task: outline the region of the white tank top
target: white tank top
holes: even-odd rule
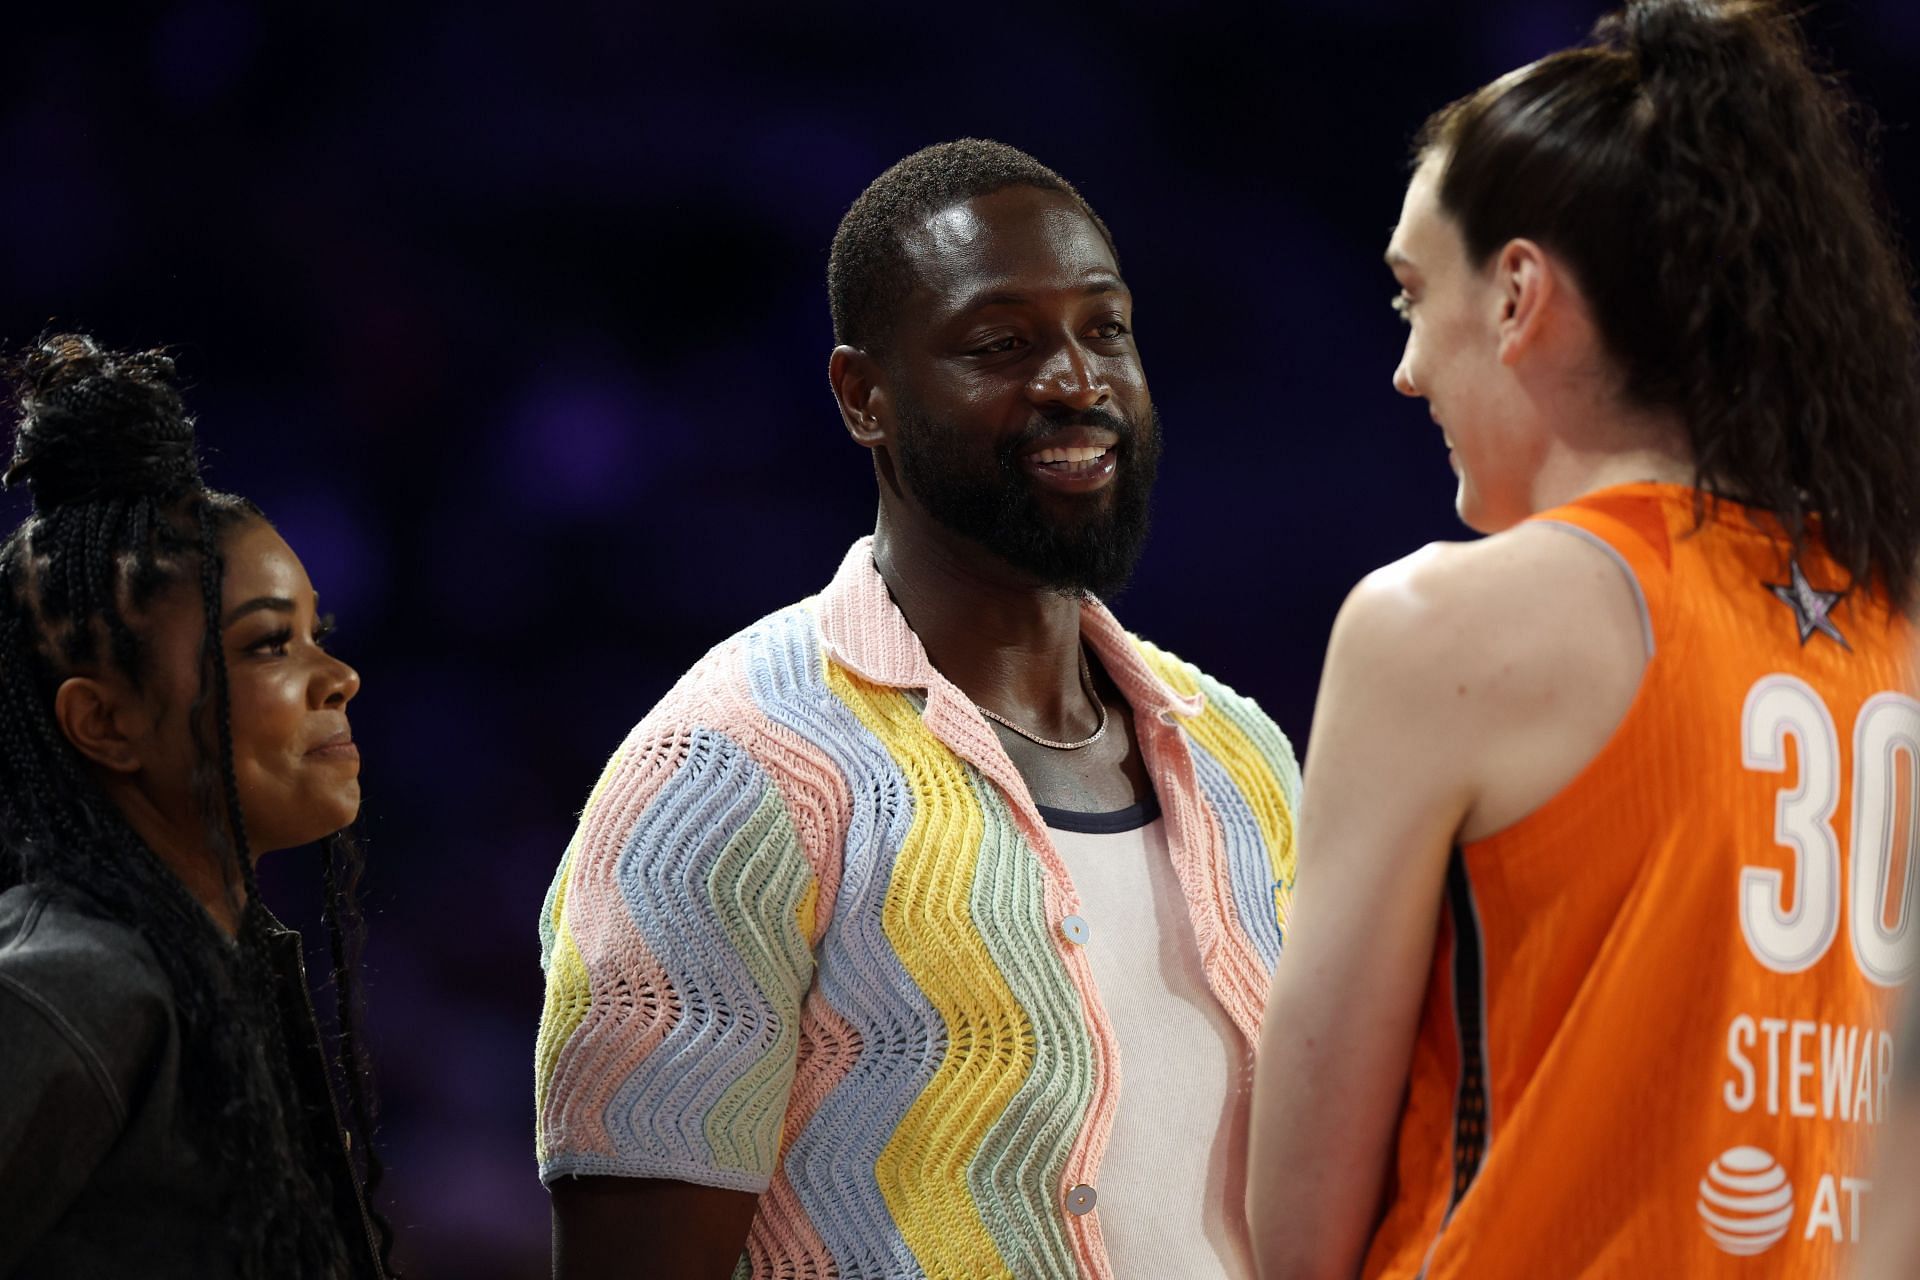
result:
[[[1095,1187],[1101,1229],[1117,1280],[1254,1280],[1243,1210],[1245,1147],[1252,1058],[1242,1037],[1206,985],[1197,944],[1157,810],[1139,806],[1110,815],[1040,810],[1082,901],[1088,962],[1120,1047],[1121,1087],[1112,1136]]]

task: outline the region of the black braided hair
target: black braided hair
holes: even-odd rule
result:
[[[358,978],[365,925],[359,909],[358,885],[364,867],[362,851],[351,827],[329,836],[322,844],[325,891],[322,910],[329,941],[340,1043],[339,1068],[343,1076],[353,1131],[370,1137],[378,1128],[378,1104],[369,1063],[365,1055],[361,1000]],[[369,1140],[353,1149],[363,1168],[363,1184],[370,1208],[383,1181],[385,1169],[374,1143]],[[393,1241],[392,1224],[375,1209],[372,1213],[383,1260],[390,1258]]]
[[[27,882],[76,901],[135,930],[147,941],[171,984],[181,1028],[186,1105],[204,1164],[235,1210],[224,1221],[244,1277],[342,1276],[348,1269],[345,1238],[358,1224],[337,1222],[320,1170],[328,1166],[299,1117],[267,945],[269,922],[259,900],[234,771],[227,669],[219,637],[223,536],[262,515],[245,499],[207,489],[200,480],[192,422],[173,384],[174,364],[164,353],[111,354],[80,334],[42,337],[16,364],[17,440],[5,483],[29,483],[35,510],[0,546],[0,763],[0,888]],[[139,618],[161,593],[191,579],[196,568],[205,616],[200,685],[189,714],[198,760],[193,784],[206,827],[208,860],[240,924],[233,942],[105,795],[54,719],[54,695],[65,676],[109,663],[138,688],[151,674]],[[362,1151],[371,1154],[371,1108],[362,1101],[364,1067],[356,1034],[352,1042],[353,1117]],[[328,922],[356,915],[329,871]],[[344,1012],[358,1001],[355,973],[337,972]]]

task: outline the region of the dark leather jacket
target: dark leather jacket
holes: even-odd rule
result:
[[[235,1274],[224,1225],[232,1207],[222,1202],[186,1126],[180,1037],[170,984],[147,942],[135,932],[42,889],[16,885],[0,899],[0,1276],[55,1280],[116,1276],[213,1278]],[[384,1280],[372,1227],[337,1112],[305,976],[299,935],[275,922],[270,942],[279,1005],[301,1106],[318,1151],[326,1151],[337,1220],[346,1231],[351,1280]]]

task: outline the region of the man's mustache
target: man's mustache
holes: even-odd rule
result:
[[[1020,436],[1009,442],[1004,451],[1011,457],[1019,455],[1040,441],[1064,428],[1083,427],[1111,431],[1122,444],[1132,443],[1138,430],[1132,421],[1110,410],[1102,408],[1092,408],[1085,410],[1068,412],[1052,417],[1036,417],[1023,431]]]

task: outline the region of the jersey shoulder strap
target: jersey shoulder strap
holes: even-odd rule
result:
[[[1655,494],[1629,491],[1612,491],[1591,495],[1531,516],[1531,521],[1563,530],[1594,545],[1611,556],[1634,588],[1647,632],[1649,654],[1657,650],[1659,635],[1666,623],[1674,568],[1674,536],[1670,522],[1668,504]]]

